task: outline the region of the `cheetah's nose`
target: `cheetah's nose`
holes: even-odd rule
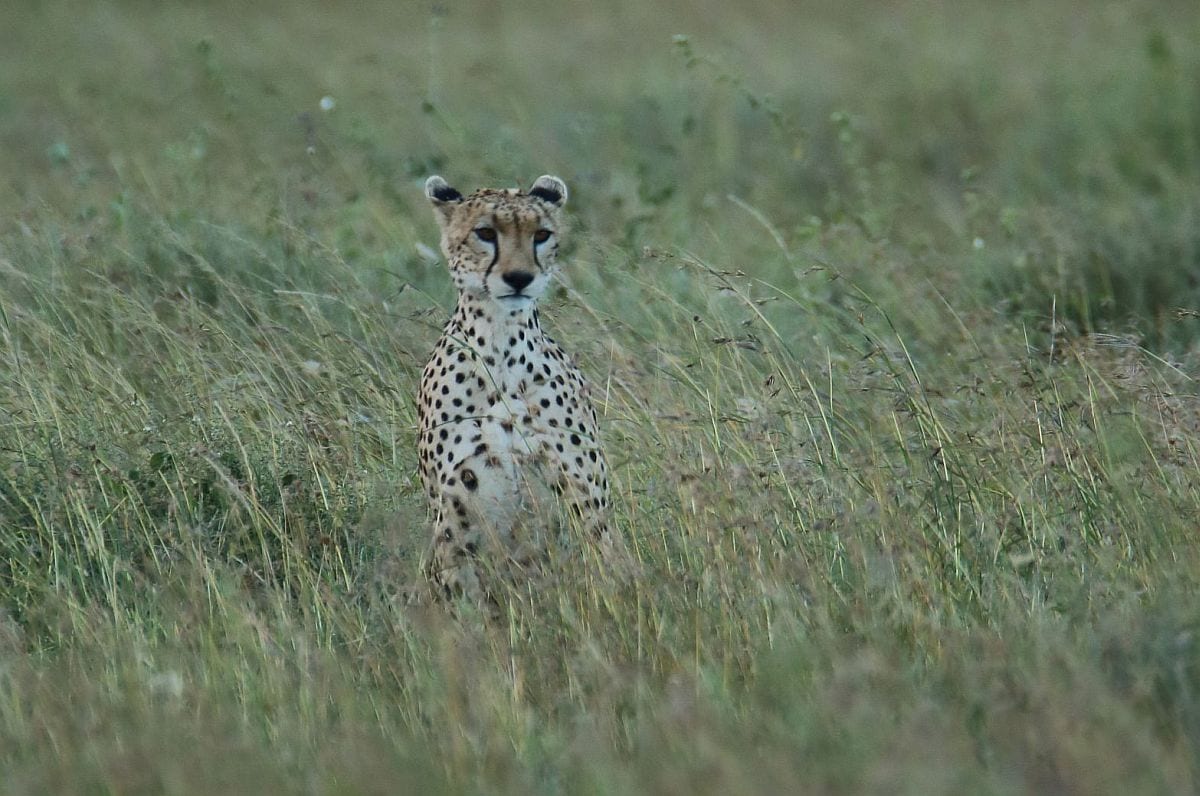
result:
[[[516,292],[520,292],[534,280],[534,275],[526,271],[511,271],[502,275],[502,280]]]

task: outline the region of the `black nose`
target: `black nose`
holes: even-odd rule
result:
[[[519,292],[529,285],[534,279],[534,275],[525,271],[514,271],[503,274],[502,279],[506,284],[513,288],[514,291]]]

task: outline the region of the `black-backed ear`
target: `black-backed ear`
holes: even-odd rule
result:
[[[557,177],[549,175],[544,175],[536,179],[527,195],[537,197],[557,207],[561,207],[565,204],[568,194],[565,184]]]
[[[425,192],[427,197],[436,205],[443,204],[449,202],[461,202],[464,196],[457,190],[452,187],[439,175],[429,176],[425,184]]]
[[[440,224],[444,224],[449,221],[454,207],[463,200],[463,196],[460,192],[449,185],[442,177],[435,175],[427,179],[425,185],[425,194],[433,206]]]

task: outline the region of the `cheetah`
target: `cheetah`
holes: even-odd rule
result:
[[[566,353],[542,330],[536,305],[555,273],[568,189],[559,178],[540,176],[526,193],[516,189],[483,189],[465,197],[437,175],[424,184],[441,230],[441,246],[457,291],[457,305],[422,374],[418,400],[420,473],[433,515],[433,536],[423,569],[436,593],[445,598],[462,596],[480,603],[495,602],[480,563],[527,566],[545,552],[545,544],[566,519],[596,540],[607,540],[608,480],[588,384]]]

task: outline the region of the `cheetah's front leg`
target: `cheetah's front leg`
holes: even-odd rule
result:
[[[472,527],[466,506],[456,496],[438,502],[433,525],[434,531],[424,568],[426,577],[444,599],[451,599],[461,596],[481,605],[489,599],[479,574],[477,557],[482,535],[479,529]]]

